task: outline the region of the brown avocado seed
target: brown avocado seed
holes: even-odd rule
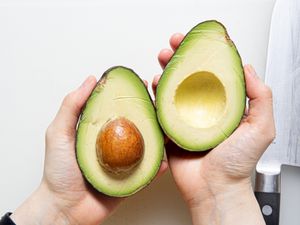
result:
[[[121,117],[110,121],[105,124],[99,132],[96,143],[96,148],[98,160],[103,167],[112,173],[116,173],[127,172],[133,168],[141,161],[144,151],[144,142],[143,138],[141,134],[135,125],[130,121],[125,118]]]

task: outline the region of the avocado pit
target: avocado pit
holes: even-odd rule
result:
[[[144,151],[144,141],[142,136],[140,132],[134,124],[134,123],[123,117],[108,121],[102,128],[99,132],[96,143],[96,148],[98,160],[101,166],[111,173],[118,174],[128,172],[138,165],[142,158]]]

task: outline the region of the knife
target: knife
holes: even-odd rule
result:
[[[277,0],[273,9],[270,32],[265,80],[266,84],[270,86],[273,92],[274,106],[274,112],[277,136],[274,141],[268,148],[259,161],[256,167],[256,173],[255,194],[267,225],[279,225],[280,199],[280,180],[281,166],[285,165],[300,166],[300,1],[296,0]]]

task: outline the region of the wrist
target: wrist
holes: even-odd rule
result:
[[[62,224],[67,225],[71,224],[69,219],[61,208],[57,205],[55,197],[47,187],[44,183],[41,183],[37,190],[33,192],[27,200],[12,213],[11,218],[17,225],[28,225],[35,224],[39,225]]]
[[[246,179],[238,181],[226,181],[219,179],[218,180],[216,177],[214,181],[210,180],[206,181],[207,180],[201,180],[201,185],[198,189],[185,197],[185,200],[189,208],[196,208],[203,205],[203,203],[215,201],[219,201],[225,198],[227,198],[237,196],[242,192],[243,193],[253,193],[252,187],[250,179]]]
[[[251,225],[254,224],[261,225],[265,224],[264,220],[257,202],[254,195],[253,191],[250,181],[236,184],[228,185],[224,186],[223,188],[219,187],[216,189],[210,189],[206,194],[200,197],[196,197],[187,202],[189,207],[193,222],[194,225],[209,225],[228,224],[232,225],[239,224]]]

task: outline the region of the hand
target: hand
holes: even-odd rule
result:
[[[39,187],[11,216],[17,225],[42,224],[79,224],[98,225],[116,208],[123,198],[115,198],[106,196],[93,189],[84,179],[76,162],[75,147],[75,143],[76,127],[81,110],[96,84],[96,80],[93,76],[89,76],[79,88],[66,96],[54,120],[47,129],[46,136],[46,150],[44,172],[42,181]],[[159,175],[167,169],[167,163],[163,162],[159,172]]]
[[[209,151],[196,153],[182,150],[173,143],[170,140],[166,146],[169,165],[176,184],[182,194],[184,199],[188,205],[192,214],[194,224],[222,224],[228,224],[232,225],[237,224],[264,224],[263,218],[257,203],[255,199],[251,185],[251,175],[256,164],[260,157],[274,138],[275,132],[272,104],[272,95],[271,91],[259,78],[254,70],[251,66],[245,66],[244,68],[246,83],[246,90],[249,101],[249,110],[246,110],[244,117],[239,126],[230,137],[213,149]],[[166,48],[160,52],[158,59],[163,69],[170,59],[184,37],[182,34],[176,34],[171,37],[170,42],[172,50]],[[157,84],[160,76],[156,76],[153,81],[152,87],[155,94]]]

